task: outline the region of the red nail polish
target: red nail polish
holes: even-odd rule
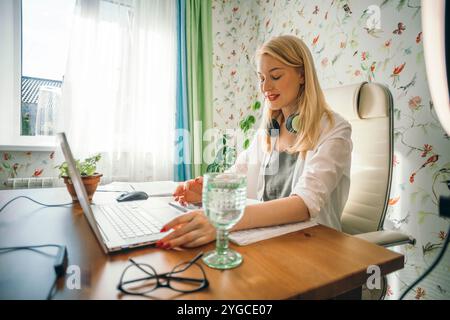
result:
[[[172,246],[168,243],[164,243],[166,244],[163,244],[163,249],[170,249],[171,247]]]
[[[159,231],[161,232],[165,232],[166,230],[166,228],[164,227]]]

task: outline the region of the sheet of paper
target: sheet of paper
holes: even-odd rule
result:
[[[143,182],[121,182],[117,181],[108,184],[99,186],[97,190],[105,192],[122,192],[141,191],[145,192],[150,196],[172,196],[173,193],[179,182],[169,181]]]
[[[202,206],[200,205],[188,204],[187,206],[183,206],[177,202],[173,201],[171,201],[170,200],[169,205],[177,209],[182,212],[187,212],[193,210],[202,209]],[[260,203],[260,201],[252,199],[247,198],[246,205],[258,203]]]
[[[243,230],[230,233],[229,239],[234,243],[241,246],[272,238],[300,230],[315,226],[317,222],[309,220],[311,221],[275,226]]]
[[[132,187],[130,182],[114,182],[107,184],[98,186],[97,191],[110,192],[129,192],[133,191],[133,187]]]
[[[142,191],[146,192],[149,196],[162,195],[164,195],[171,196],[175,190],[179,183],[180,182],[168,181],[157,181],[153,182],[135,182],[131,183],[133,187],[134,187],[136,191]]]

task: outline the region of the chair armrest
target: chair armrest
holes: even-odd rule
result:
[[[377,231],[354,235],[356,237],[378,245],[386,247],[395,246],[405,244],[415,244],[415,239],[407,235],[403,234],[399,232],[387,230]]]

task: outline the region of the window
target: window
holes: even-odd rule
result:
[[[21,135],[54,135],[53,126],[60,102],[60,92],[63,81],[68,52],[73,14],[76,0],[22,0],[22,55],[21,88],[21,120],[20,129]]]

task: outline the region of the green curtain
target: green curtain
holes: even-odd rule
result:
[[[204,161],[203,156],[203,151],[206,145],[203,141],[203,134],[207,129],[212,128],[212,112],[213,108],[212,89],[212,16],[211,0],[186,0],[186,36],[187,58],[187,70],[188,80],[187,88],[188,108],[191,149],[191,176],[196,177],[203,174],[206,170],[207,165]]]

